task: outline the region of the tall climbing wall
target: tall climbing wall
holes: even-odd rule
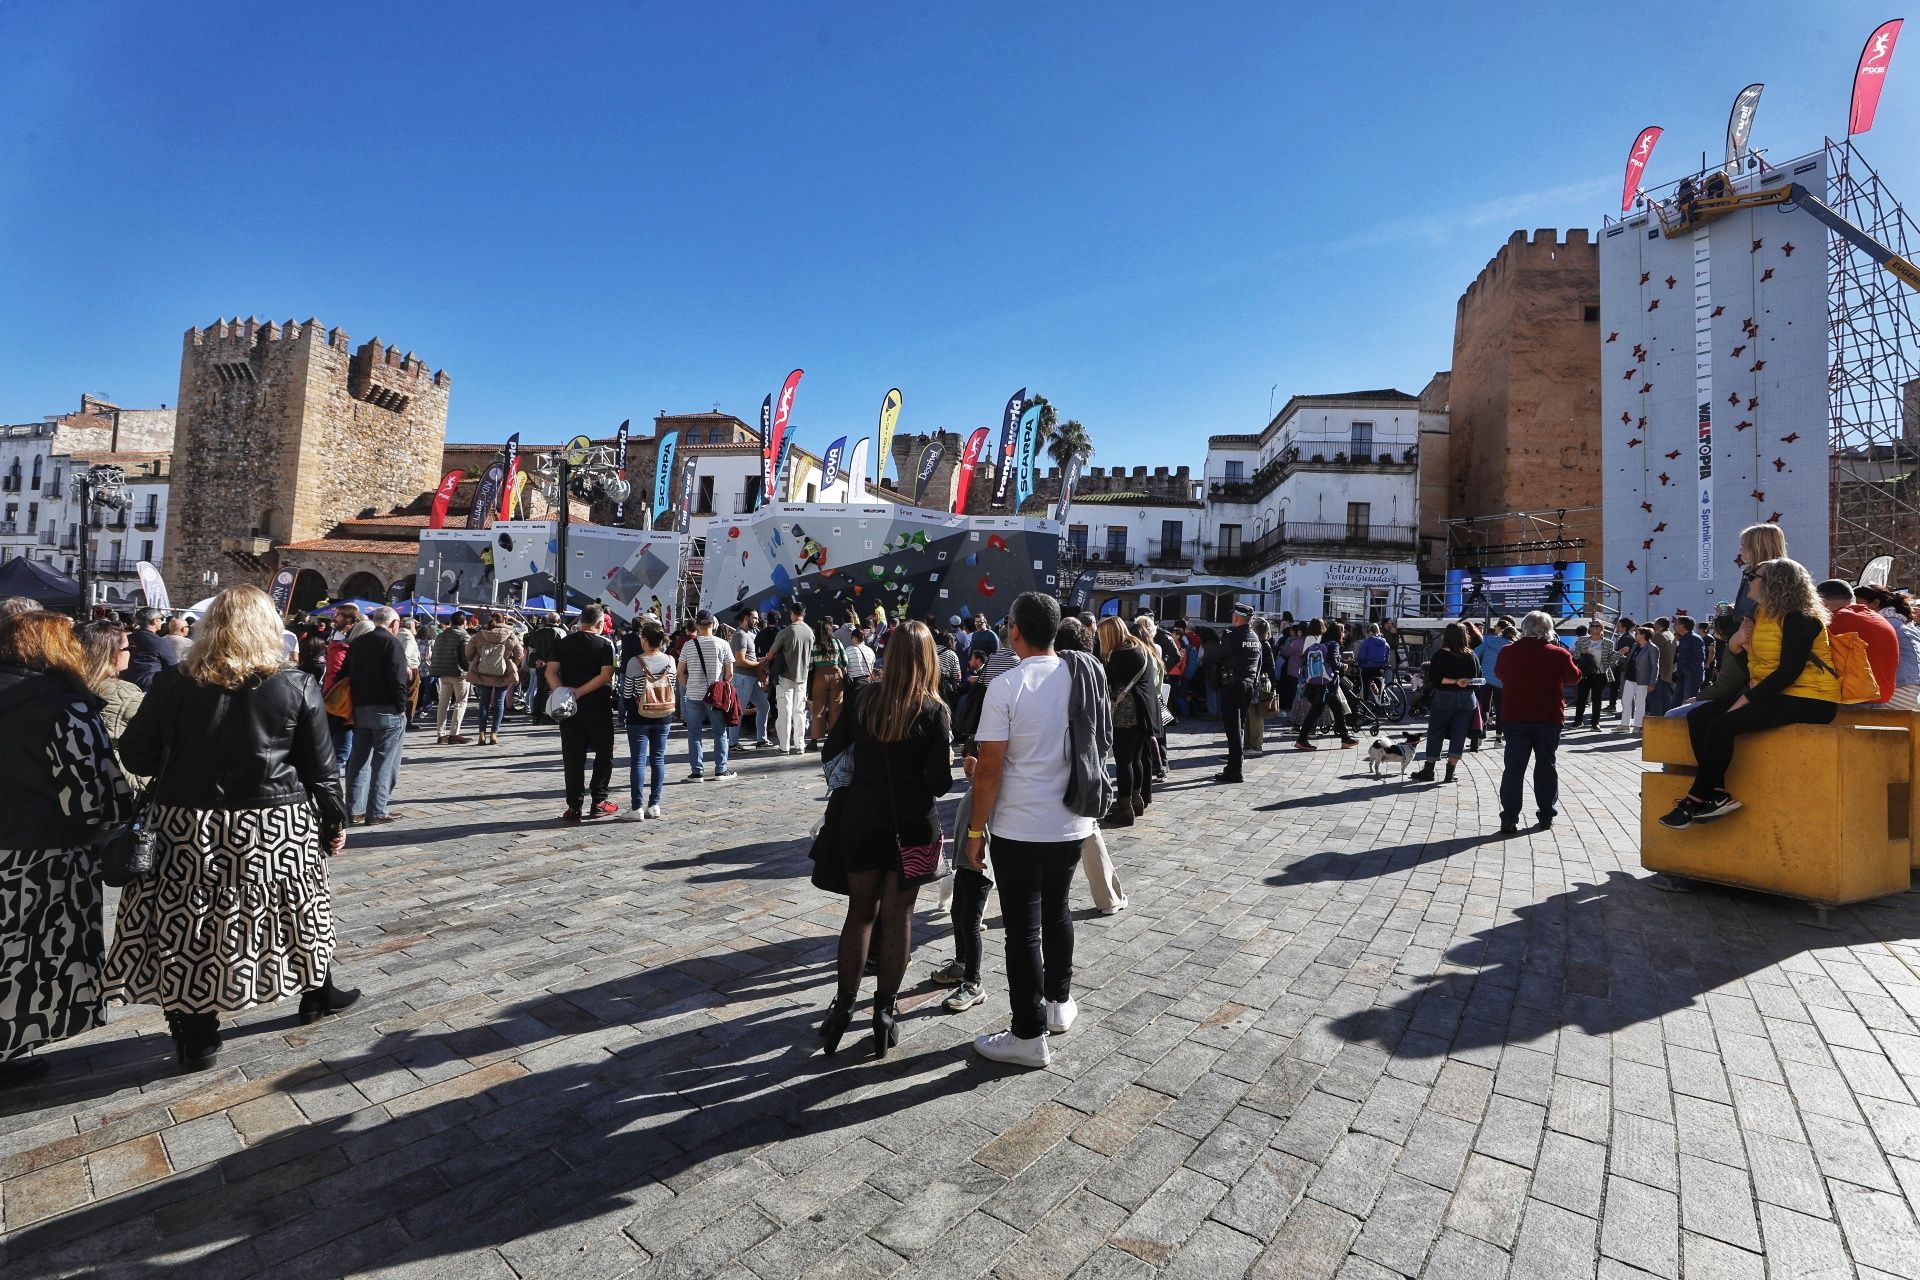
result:
[[[1785,527],[1790,553],[1822,578],[1829,556],[1828,262],[1826,229],[1798,208],[1771,206],[1735,212],[1669,239],[1651,212],[1605,230],[1600,245],[1603,508],[1606,580],[1620,589],[1622,610],[1637,620],[1683,610],[1702,617],[1738,591],[1738,532],[1749,523],[1772,521]],[[1827,186],[1823,155],[1819,153],[1739,180],[1738,191],[1792,181],[1824,196]]]
[[[1059,595],[1058,560],[1060,525],[1040,518],[965,516],[888,505],[858,506],[808,504],[767,507],[730,524],[716,520],[709,527],[701,595],[703,604],[730,622],[747,606],[767,611],[797,599],[812,617],[844,618],[850,606],[866,617],[874,605],[883,605],[890,617],[934,619],[941,623],[982,613],[999,620],[1014,597],[1031,589]]]

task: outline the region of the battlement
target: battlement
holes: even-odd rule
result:
[[[1529,233],[1516,229],[1460,297],[1456,312],[1464,312],[1480,293],[1489,291],[1515,271],[1591,271],[1597,269],[1597,242],[1588,228],[1570,228],[1563,236],[1553,228],[1541,228]]]
[[[352,350],[350,335],[342,328],[322,326],[314,317],[303,323],[290,319],[283,323],[238,317],[185,331],[184,347],[198,352],[201,361],[234,375],[227,380],[248,376],[237,366],[258,357],[269,358],[277,351],[292,349],[295,344],[321,345],[346,355]],[[386,347],[376,336],[352,356],[355,370],[365,364],[367,384],[374,382],[371,371],[376,364],[383,370],[379,382],[430,380],[433,385],[445,389],[451,382],[444,370],[429,372],[428,366],[412,353]]]

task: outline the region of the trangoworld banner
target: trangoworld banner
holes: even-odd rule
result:
[[[844,619],[850,606],[864,615],[878,603],[893,617],[931,619],[945,625],[953,615],[965,620],[979,612],[999,620],[1015,596],[1031,589],[1059,595],[1058,560],[1060,525],[1050,520],[1013,517],[968,517],[889,505],[861,506],[808,504],[769,507],[733,523],[709,526],[701,603],[729,623],[748,607],[770,613],[791,600],[803,603],[810,617]]]
[[[1023,387],[1010,398],[1005,406],[998,442],[998,461],[992,505],[996,508],[1006,508],[1010,497],[1017,428],[1026,403],[1026,388]]]
[[[527,600],[551,598],[555,589],[556,525],[550,520],[501,522],[488,531],[445,530],[422,533],[416,593],[437,603],[476,607],[524,607]],[[585,599],[597,600],[623,621],[650,610],[673,597],[681,540],[676,533],[572,523],[568,532],[570,603],[577,606]]]

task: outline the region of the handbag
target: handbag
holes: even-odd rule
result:
[[[324,708],[329,716],[349,722],[353,720],[354,708],[350,682],[343,672],[336,676],[334,683],[326,691],[323,701]]]
[[[100,862],[102,881],[107,887],[123,889],[136,880],[151,874],[156,863],[158,838],[154,826],[151,806],[142,798],[138,803],[135,817],[112,828],[96,842],[95,849]]]
[[[911,846],[902,845],[899,838],[897,813],[894,809],[895,789],[891,772],[891,751],[882,751],[887,775],[890,817],[894,820],[889,824],[899,858],[902,879],[911,881],[945,877],[953,872],[951,862],[947,854],[944,828],[937,820],[933,825],[933,838],[930,843]]]
[[[832,792],[827,803],[827,808],[813,839],[809,854],[813,864],[810,880],[813,886],[825,892],[846,896],[851,891],[840,849],[840,829],[848,792],[842,787]]]
[[[1144,665],[1141,670],[1125,688],[1112,695],[1112,717],[1114,728],[1137,728],[1140,724],[1139,705],[1132,696],[1135,689],[1146,672]]]
[[[705,705],[715,711],[727,727],[740,725],[742,710],[737,691],[730,680],[715,679],[709,682],[703,701]],[[691,642],[700,658],[700,666],[703,678],[709,673],[708,658],[700,637],[695,636]]]

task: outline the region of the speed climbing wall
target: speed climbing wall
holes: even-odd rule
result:
[[[797,599],[813,618],[844,618],[849,605],[865,617],[874,605],[884,605],[890,617],[931,618],[942,623],[983,613],[998,620],[1015,596],[1032,589],[1058,595],[1059,524],[1039,518],[963,516],[889,505],[859,506],[809,504],[767,507],[735,522],[714,521],[708,529],[701,602],[729,622],[748,606],[766,611]]]
[[[1684,610],[1702,617],[1739,590],[1738,534],[1747,524],[1776,521],[1786,529],[1790,553],[1823,578],[1829,561],[1829,310],[1827,231],[1800,208],[1770,206],[1735,212],[1669,239],[1651,211],[1605,230],[1600,243],[1601,357],[1605,579],[1620,590],[1621,609],[1638,620]],[[1739,179],[1737,191],[1791,181],[1823,196],[1828,190],[1824,156],[1816,154]]]
[[[419,578],[422,595],[443,604],[523,606],[528,600],[553,596],[557,540],[554,521],[502,521],[483,531],[453,530],[425,531],[421,538]],[[575,607],[596,599],[622,621],[649,610],[664,618],[674,598],[681,534],[573,523],[568,532],[568,603]]]

